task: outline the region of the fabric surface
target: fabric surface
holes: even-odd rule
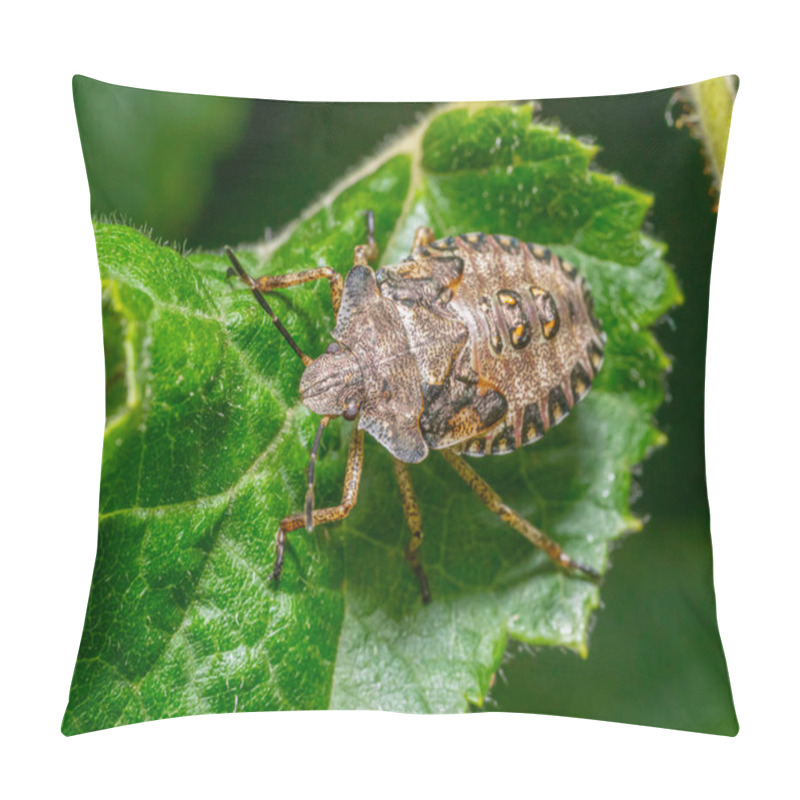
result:
[[[102,288],[107,391],[97,558],[63,732],[68,735],[135,722],[190,714],[269,710],[341,708],[437,713],[497,710],[559,714],[731,735],[739,731],[716,619],[703,445],[704,364],[711,255],[736,78],[634,95],[477,105],[287,103],[172,94],[116,87],[78,76],[74,81],[75,105],[89,182]],[[301,401],[302,353],[315,360],[327,350],[332,369],[316,368],[341,409],[326,427]],[[316,270],[314,281],[266,281],[259,301],[235,273],[227,244],[240,270],[258,278]],[[343,290],[348,340],[331,348],[339,282],[363,261]],[[308,469],[316,433],[319,437],[313,492],[315,526],[306,532]],[[370,365],[363,415],[357,368],[334,348],[344,346]],[[413,451],[400,437],[431,450],[421,463],[396,466],[390,454]],[[279,524],[292,514],[279,580],[273,580]],[[564,553],[553,558],[529,541],[534,525]],[[435,449],[455,441],[475,479]],[[345,519],[337,511],[344,489],[354,508]],[[377,259],[367,245],[373,219]]]

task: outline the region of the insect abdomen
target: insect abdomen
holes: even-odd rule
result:
[[[428,341],[430,348],[446,348],[452,359],[448,374],[422,386],[425,403],[420,423],[423,435],[431,448],[455,447],[470,456],[499,455],[539,439],[553,426],[565,418],[575,403],[585,396],[602,362],[604,336],[592,310],[592,300],[585,282],[574,267],[544,247],[505,236],[468,234],[436,241],[416,252],[408,263],[385,269],[394,270],[394,290],[410,310],[404,318],[407,329],[413,326],[414,307],[425,307],[425,313],[462,324],[464,333],[459,342]],[[424,352],[426,342],[418,340],[417,349]]]

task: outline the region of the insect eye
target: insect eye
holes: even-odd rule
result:
[[[328,346],[325,353],[331,354],[335,354],[341,351],[341,345],[336,342],[331,342]]]
[[[360,409],[360,403],[354,400],[350,400],[352,401],[348,401],[346,408],[343,414],[344,418],[349,421],[354,420],[358,413]]]

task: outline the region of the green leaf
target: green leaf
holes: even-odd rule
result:
[[[683,87],[676,91],[666,115],[667,122],[677,128],[687,127],[692,137],[700,141],[706,164],[704,172],[712,176],[712,192],[718,201],[723,176],[734,101],[738,90],[738,76],[730,75],[699,82]],[[673,111],[680,112],[675,119]]]
[[[417,583],[403,556],[408,537],[388,453],[369,439],[359,502],[346,522],[292,535],[280,587],[266,583],[274,561],[274,535],[281,518],[302,508],[308,451],[317,421],[298,401],[301,364],[245,289],[225,279],[227,259],[210,253],[183,257],[127,227],[100,225],[95,229],[102,277],[109,416],[104,444],[98,553],[85,628],[63,729],[69,734],[148,719],[207,712],[315,708],[374,708],[426,712],[457,712],[482,702],[510,636],[531,643],[571,648],[586,656],[588,621],[601,600],[598,586],[565,573],[484,507],[436,453],[410,470],[422,511],[425,535],[422,554],[435,600],[422,607]],[[284,235],[263,249],[239,254],[255,274],[287,272],[327,262],[346,274],[355,245],[364,240],[364,209],[373,208],[383,264],[407,254],[417,224],[429,224],[441,236],[480,230],[508,234],[549,246],[578,265],[590,283],[608,338],[605,364],[589,396],[541,442],[507,456],[471,462],[512,506],[562,544],[571,556],[603,572],[613,540],[642,525],[630,512],[631,469],[665,439],[651,420],[663,398],[662,375],[669,363],[648,327],[681,298],[661,245],[642,235],[640,227],[653,199],[589,168],[596,148],[532,122],[529,106],[443,112],[334,190]],[[320,282],[273,294],[270,303],[307,353],[323,352],[333,325],[328,284]],[[327,429],[318,466],[316,506],[333,505],[340,501],[350,424],[337,419]]]

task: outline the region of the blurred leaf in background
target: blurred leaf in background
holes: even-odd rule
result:
[[[263,238],[267,228],[275,232],[295,219],[316,196],[373,153],[379,144],[416,122],[431,104],[415,103],[304,103],[271,101],[253,103],[247,127],[237,149],[220,161],[215,172],[215,190],[189,234],[190,240],[205,248],[215,248],[226,244],[254,242]]]
[[[324,103],[268,102],[131,89],[75,75],[73,92],[91,195],[91,212],[96,216],[120,215],[122,220],[136,226],[152,227],[157,237],[175,242],[187,242],[190,247],[219,248],[224,244],[260,241],[267,229],[276,230],[292,221],[316,195],[371,153],[382,140],[414,122],[431,103]]]
[[[188,237],[212,190],[215,167],[221,157],[238,144],[250,116],[250,104],[237,99],[130,89],[76,76],[73,80],[73,93],[92,200],[92,212],[97,215],[120,215],[133,225],[153,227],[160,238],[180,242]]]

